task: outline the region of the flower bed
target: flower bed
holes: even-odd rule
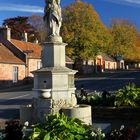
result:
[[[132,107],[139,107],[140,105],[140,88],[137,88],[134,83],[129,83],[129,84],[125,86],[121,89],[118,90],[118,91],[111,93],[107,91],[99,92],[95,92],[88,94],[87,94],[83,96],[83,94],[82,94],[78,96],[77,97],[78,104],[86,104],[90,105],[94,107],[95,106],[100,106],[119,107],[123,106]]]
[[[21,126],[17,120],[8,122],[6,128],[1,132],[0,133],[0,140],[12,140],[10,139],[17,140],[137,140],[139,132],[140,132],[140,128],[139,125],[136,129],[130,128],[126,128],[126,127],[122,125],[119,129],[114,129],[112,130],[107,134],[102,133],[101,129],[96,129],[91,127],[91,126],[83,124],[80,120],[72,118],[69,118],[63,115],[57,114],[55,115],[50,115],[48,116],[45,124],[41,124],[29,125],[29,123],[27,121],[24,126]]]
[[[19,122],[20,121],[15,120],[8,122],[5,128],[0,134],[0,140],[104,140],[105,138],[105,134],[101,132],[101,129],[94,129],[89,125],[84,124],[81,120],[75,118],[71,118],[66,116],[63,114],[58,114],[54,115],[50,115],[46,116],[46,121],[44,124],[38,123],[33,125],[29,125],[29,124],[27,121],[24,126],[21,126]]]
[[[105,91],[101,92],[95,92],[88,94],[85,96],[80,95],[78,96],[77,97],[78,104],[87,104],[92,106],[92,109],[93,119],[97,118],[106,119],[118,119],[133,120],[140,121],[140,88],[138,88],[132,83],[130,83],[127,85],[115,92],[109,92]]]

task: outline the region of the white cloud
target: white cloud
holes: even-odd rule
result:
[[[140,0],[124,0],[124,1],[135,4],[140,4]]]
[[[42,7],[38,6],[27,5],[17,4],[13,4],[1,3],[0,6],[0,11],[18,11],[16,12],[20,11],[18,12],[23,12],[38,13],[43,13],[43,11],[44,11]]]
[[[132,7],[136,7],[140,8],[140,0],[102,0],[104,1],[117,4],[122,5],[131,6]]]

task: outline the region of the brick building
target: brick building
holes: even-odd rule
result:
[[[78,68],[78,70],[82,72],[80,73],[93,73],[98,72],[96,73],[101,72],[103,72],[107,70],[116,70],[118,68],[117,65],[117,61],[113,58],[112,57],[107,55],[108,54],[102,53],[101,54],[96,56],[96,59],[91,59],[87,61],[84,61],[81,65],[80,63],[81,67],[80,66],[78,67],[82,69],[79,70]]]
[[[108,70],[116,70],[118,68],[117,65],[117,61],[115,59],[108,55],[104,53],[102,53],[103,62],[102,63],[102,67],[103,71]]]
[[[39,42],[34,43],[28,42],[27,35],[27,33],[23,33],[23,39],[22,41],[13,39],[11,37],[11,29],[7,27],[1,27],[0,30],[0,87],[13,85],[14,84],[18,83],[27,77],[33,77],[32,73],[31,72],[40,68],[41,66],[41,46],[37,43]],[[73,63],[67,56],[66,58],[67,64],[70,65]]]

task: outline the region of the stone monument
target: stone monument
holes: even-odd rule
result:
[[[31,114],[32,114],[30,118],[28,116],[28,120],[34,120],[32,121],[37,122],[44,122],[46,113],[47,114],[53,114],[57,113],[61,110],[65,113],[63,114],[73,117],[82,117],[79,119],[82,119],[86,123],[91,124],[91,107],[86,105],[80,106],[77,105],[77,101],[75,95],[75,91],[76,89],[74,83],[74,76],[77,71],[73,70],[70,69],[65,66],[65,46],[68,44],[63,43],[62,38],[60,35],[60,29],[62,22],[61,9],[60,4],[60,0],[46,0],[46,5],[45,9],[44,20],[46,27],[48,35],[45,42],[42,45],[42,51],[41,56],[42,64],[42,68],[38,70],[33,72],[34,76],[34,87],[33,89],[34,93],[32,101],[33,101],[32,106],[30,109]],[[23,121],[23,119],[22,115],[26,114],[22,110],[21,108],[21,117]],[[26,118],[25,115],[24,118]]]

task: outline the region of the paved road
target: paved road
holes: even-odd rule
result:
[[[139,88],[140,86],[140,72],[138,71],[126,71],[124,72],[116,72],[112,73],[112,75],[108,77],[103,76],[105,77],[84,78],[76,79],[75,83],[78,91],[80,89],[81,85],[84,85],[84,88],[87,90],[93,91],[94,90],[98,91],[107,90],[109,91],[116,90],[129,83],[130,82],[134,82]],[[32,93],[34,92],[30,91],[24,91],[19,92],[1,92],[0,95],[0,121],[4,119],[8,119],[19,118],[19,111],[20,105],[29,104],[31,103]]]
[[[80,89],[81,85],[84,85],[85,90],[89,90],[94,91],[94,90],[99,91],[107,90],[108,91],[112,91],[117,90],[121,88],[127,84],[131,82],[135,83],[136,85],[136,86],[140,87],[140,71],[136,70],[138,71],[124,71],[116,72],[112,73],[112,75],[108,77],[104,77],[88,78],[83,78],[76,80],[75,84],[76,84],[77,89]]]
[[[32,95],[32,91],[26,91],[24,92],[4,92],[0,93],[0,122],[4,120],[15,119],[19,118],[19,109],[21,105],[30,104],[31,102]]]

